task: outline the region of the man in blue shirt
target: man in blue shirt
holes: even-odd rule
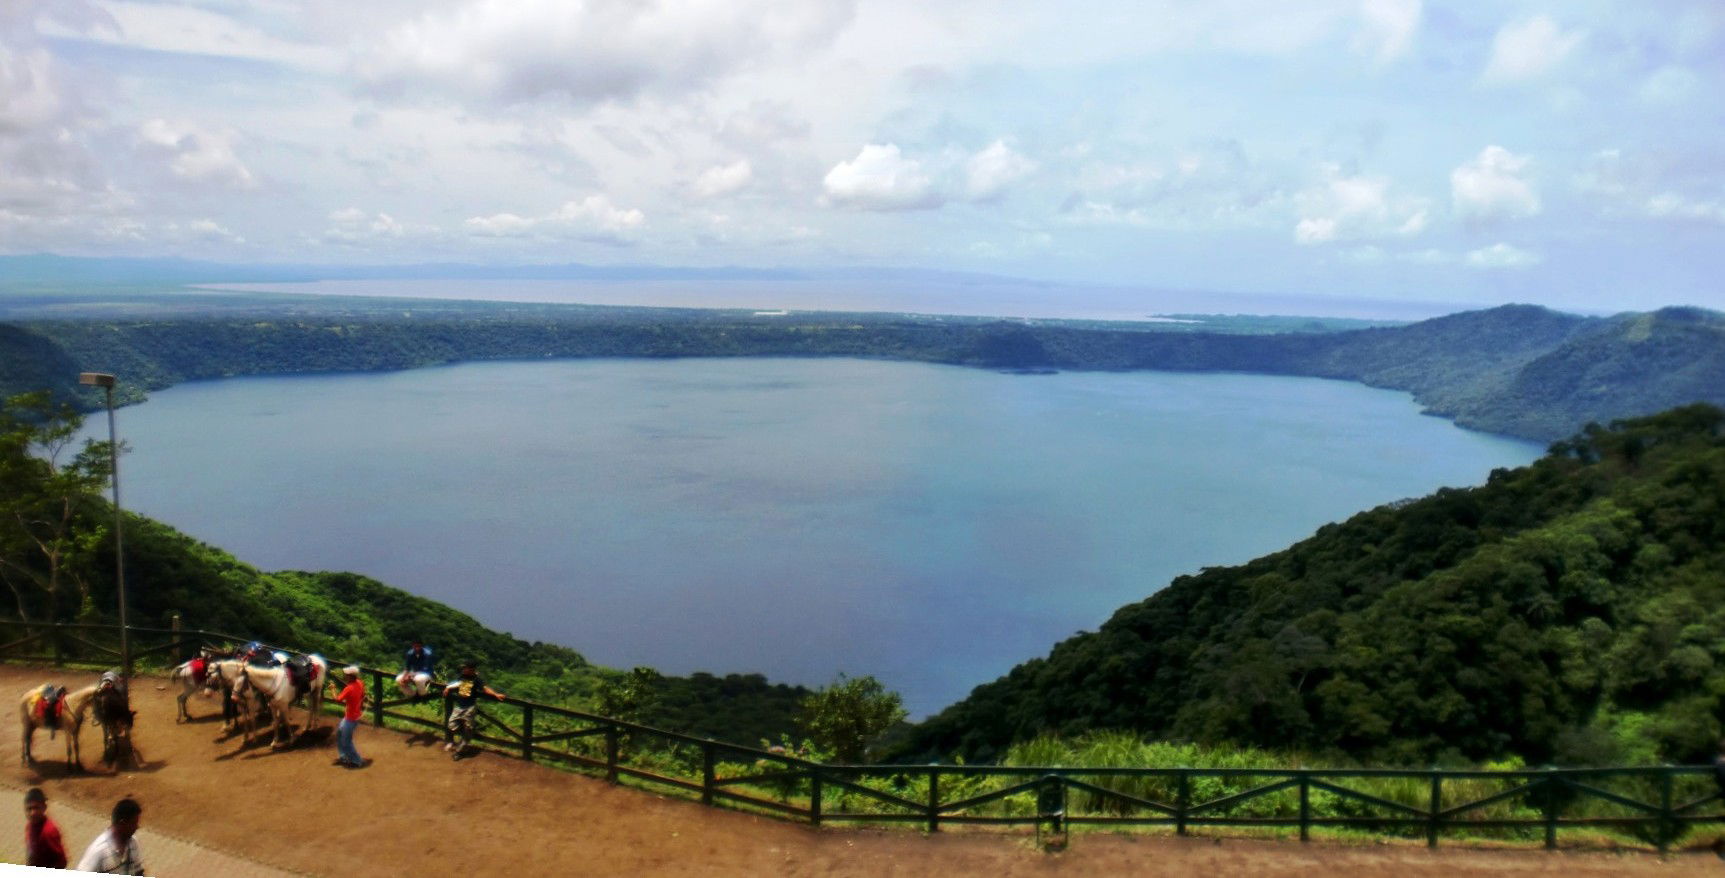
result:
[[[430,684],[435,674],[432,650],[416,638],[405,653],[404,662],[405,669],[396,679],[397,685],[403,696],[422,699],[428,696]]]

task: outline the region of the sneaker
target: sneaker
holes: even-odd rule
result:
[[[449,742],[444,745],[445,752],[454,752],[456,748],[454,742]]]

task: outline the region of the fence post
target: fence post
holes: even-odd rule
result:
[[[1040,832],[1041,818],[1047,818],[1051,837],[1050,846],[1063,849],[1066,845],[1066,807],[1067,803],[1065,779],[1061,776],[1050,774],[1045,776],[1043,787],[1039,794],[1038,808],[1039,814],[1038,826]]]
[[[1189,770],[1183,767],[1177,770],[1177,789],[1175,806],[1176,826],[1177,835],[1183,836],[1187,834],[1187,820],[1189,804],[1190,789]]]
[[[618,782],[619,745],[619,733],[616,725],[609,725],[606,730],[606,740],[607,780],[612,783]]]
[[[1437,846],[1440,823],[1441,797],[1441,789],[1442,775],[1435,765],[1431,772],[1427,835],[1428,848],[1433,848]]]
[[[380,670],[373,670],[373,721],[375,727],[382,728],[384,722],[383,703],[385,698],[384,675]]]
[[[1300,840],[1304,842],[1309,842],[1310,816],[1310,795],[1309,776],[1306,770],[1302,769],[1298,773],[1299,789],[1299,818]]]
[[[703,767],[702,804],[709,806],[713,804],[715,781],[715,749],[712,741],[702,741]]]
[[[1545,793],[1544,802],[1545,836],[1545,848],[1553,851],[1557,845],[1557,783],[1555,773],[1556,769],[1548,766],[1546,770],[1548,775],[1542,781]]]
[[[170,623],[171,635],[173,642],[173,652],[176,665],[185,661],[182,649],[181,634],[181,615],[177,611],[171,615]]]
[[[820,768],[817,764],[810,772],[810,811],[811,825],[817,827],[821,825],[822,819],[822,803],[823,795]]]
[[[534,708],[531,703],[523,704],[522,749],[522,758],[530,763],[533,759],[533,730]]]
[[[928,774],[928,808],[927,831],[932,833],[939,831],[939,767],[930,766]]]
[[[1668,764],[1661,772],[1660,790],[1661,800],[1660,822],[1658,829],[1658,851],[1662,858],[1668,853],[1669,845],[1676,835],[1676,827],[1672,810],[1673,782],[1671,768]]]

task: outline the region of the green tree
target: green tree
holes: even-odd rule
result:
[[[664,683],[662,675],[654,668],[637,666],[628,673],[607,675],[597,688],[596,695],[599,713],[612,718],[632,722],[640,722],[658,701],[658,692]]]
[[[101,505],[99,495],[109,473],[109,443],[88,440],[67,460],[83,418],[68,404],[53,402],[46,390],[14,396],[0,403],[0,579],[13,593],[17,617],[27,621],[33,614],[51,619],[62,613],[67,599],[62,591],[69,582],[76,590],[76,605],[82,607],[90,602],[89,576],[96,553],[104,543],[108,529],[92,511]]]
[[[854,763],[862,761],[870,743],[906,717],[899,694],[887,690],[873,675],[853,678],[841,674],[833,684],[815,692],[802,701],[798,723],[819,747],[834,754],[835,762]]]

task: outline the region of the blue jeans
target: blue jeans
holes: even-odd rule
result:
[[[354,747],[353,740],[354,731],[358,724],[358,720],[342,719],[338,726],[337,733],[338,752],[341,759],[355,765],[362,765],[363,761]]]

